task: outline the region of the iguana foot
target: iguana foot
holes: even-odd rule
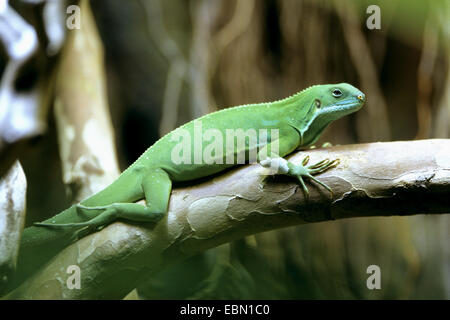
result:
[[[95,217],[87,221],[83,222],[59,224],[47,223],[35,223],[36,226],[42,226],[56,228],[74,228],[87,227],[91,230],[97,230],[120,218],[122,218],[134,221],[145,222],[155,222],[161,219],[166,212],[157,212],[146,206],[136,203],[114,203],[110,205],[100,206],[93,206],[91,207],[78,204],[76,206],[77,213],[83,213],[83,211],[91,211],[98,210],[102,211]]]
[[[288,166],[290,169],[288,175],[295,177],[299,180],[305,194],[306,198],[309,198],[309,193],[308,189],[305,184],[303,178],[308,178],[314,181],[322,186],[328,190],[333,197],[333,192],[331,188],[327,185],[314,177],[313,175],[322,173],[327,170],[337,166],[341,161],[338,159],[331,160],[327,158],[321,161],[307,167],[305,167],[308,163],[310,158],[307,155],[303,160],[301,165],[296,165],[288,162]]]
[[[298,180],[304,192],[306,198],[309,199],[309,193],[308,189],[305,184],[304,179],[305,178],[311,179],[325,188],[333,195],[331,188],[324,183],[314,177],[313,175],[321,173],[338,165],[340,161],[339,159],[330,160],[328,158],[314,164],[306,167],[309,161],[309,156],[307,156],[301,161],[303,162],[299,165],[292,163],[282,158],[268,158],[260,162],[263,167],[269,168],[273,169],[275,166],[275,174],[282,174],[294,177]]]

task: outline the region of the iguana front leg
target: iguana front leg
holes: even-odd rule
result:
[[[272,150],[275,143],[278,145],[279,153],[287,155],[297,148],[299,139],[298,135],[294,133],[283,135],[277,142],[268,144],[268,145],[261,149],[258,155],[259,162],[262,166],[271,170],[270,174],[281,174],[291,176],[298,180],[305,194],[306,198],[309,198],[309,192],[304,181],[304,178],[311,179],[325,188],[332,194],[331,188],[313,176],[336,166],[339,164],[339,159],[329,160],[331,159],[325,159],[310,166],[306,166],[309,161],[309,156],[306,156],[303,160],[301,164],[295,164],[277,155],[276,150]]]
[[[274,169],[275,167],[275,171],[271,174],[281,174],[291,176],[297,179],[302,187],[303,191],[305,194],[306,198],[309,198],[309,192],[304,181],[304,177],[305,178],[311,179],[325,188],[332,194],[331,188],[324,183],[314,177],[313,175],[321,173],[325,171],[338,165],[339,163],[339,158],[331,161],[329,159],[325,159],[315,164],[305,167],[309,161],[309,156],[306,156],[300,165],[295,164],[283,158],[279,157],[271,158],[267,158],[259,163],[264,167]]]

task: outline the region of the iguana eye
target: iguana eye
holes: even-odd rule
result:
[[[332,95],[336,98],[338,98],[342,96],[342,94],[341,90],[337,89],[334,89],[332,93]]]

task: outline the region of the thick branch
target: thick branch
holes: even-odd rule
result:
[[[3,291],[15,270],[17,262],[17,258],[19,250],[19,243],[25,220],[26,196],[26,190],[27,184],[25,174],[19,161],[16,161],[6,174],[0,181],[0,276],[0,292],[4,292]]]
[[[310,197],[308,202],[295,181],[286,177],[270,177],[264,180],[261,175],[263,168],[258,165],[245,166],[196,185],[175,189],[172,195],[168,215],[157,224],[133,225],[117,222],[96,233],[82,239],[64,250],[51,262],[8,297],[13,298],[59,298],[70,299],[121,298],[146,277],[150,277],[156,272],[201,251],[256,233],[294,225],[353,217],[446,213],[450,212],[450,140],[419,140],[421,141],[377,143],[340,146],[297,153],[289,159],[298,164],[307,153],[313,162],[326,158],[341,158],[341,164],[336,168],[318,176],[334,190],[333,201],[327,191],[313,183],[309,183]],[[68,277],[66,270],[69,265],[78,265],[81,270],[81,290],[68,289],[65,282]]]

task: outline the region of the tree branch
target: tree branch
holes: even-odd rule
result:
[[[207,249],[256,233],[301,224],[354,217],[449,213],[450,206],[450,139],[349,145],[298,152],[289,159],[298,164],[306,154],[310,155],[312,163],[327,158],[338,158],[342,161],[337,168],[321,174],[319,178],[334,190],[333,201],[328,192],[312,182],[308,183],[311,198],[307,201],[295,180],[285,177],[269,177],[263,180],[263,168],[257,164],[236,169],[199,184],[175,189],[171,198],[169,212],[158,224],[129,224],[117,222],[96,233],[82,239],[64,250],[43,268],[7,297],[27,299],[45,298],[84,299],[122,298],[141,281],[168,266]],[[66,270],[69,265],[78,265],[81,270],[81,289],[68,289],[65,282],[68,277]]]
[[[19,243],[25,220],[26,206],[26,193],[27,183],[25,174],[19,161],[16,161],[6,174],[0,181],[0,292],[4,292],[3,291],[14,272],[16,267],[19,248]]]

